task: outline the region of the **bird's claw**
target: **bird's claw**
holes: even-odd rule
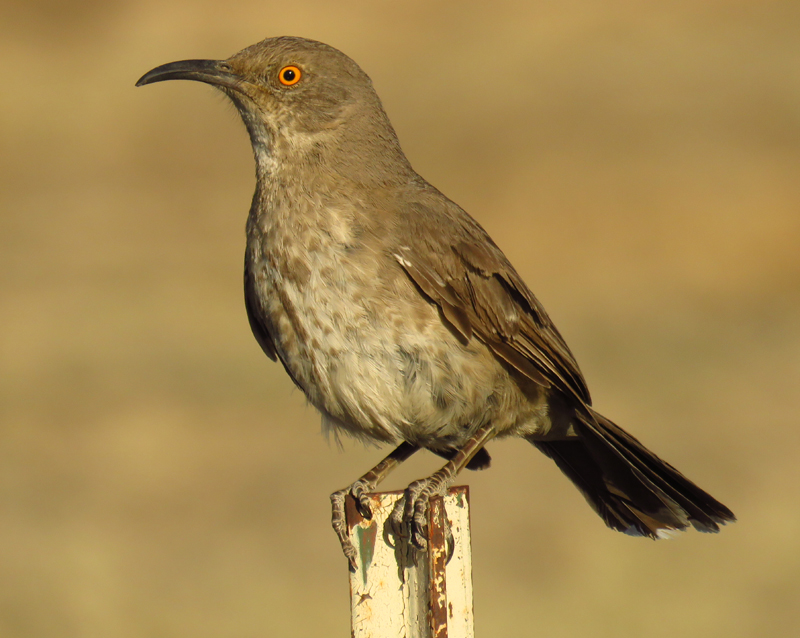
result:
[[[408,542],[419,551],[428,551],[429,515],[430,499],[446,494],[448,484],[447,477],[438,472],[430,477],[413,482],[406,489],[402,498],[398,499],[386,521],[391,535],[400,540]],[[357,568],[357,551],[350,539],[345,510],[346,498],[351,497],[356,510],[365,520],[372,520],[373,515],[369,495],[374,486],[371,482],[360,479],[350,486],[331,494],[332,512],[332,526],[338,537],[343,551],[354,573]],[[445,532],[447,547],[448,562],[454,553],[454,541],[449,522],[445,516]]]
[[[349,533],[345,509],[347,496],[352,497],[356,509],[360,516],[367,520],[371,520],[373,515],[368,494],[376,487],[371,483],[362,479],[360,479],[348,487],[331,494],[332,514],[332,526],[340,542],[342,550],[350,565],[351,571],[355,572],[357,568],[357,552],[349,537]]]
[[[443,496],[447,488],[446,482],[437,473],[426,479],[419,480],[412,483],[407,487],[402,498],[398,500],[388,520],[391,531],[395,536],[408,541],[416,548],[421,551],[428,551],[428,515],[431,497]],[[452,533],[449,526],[449,521],[445,521],[449,545],[452,545]]]
[[[365,520],[372,520],[373,516],[368,493],[374,489],[374,485],[368,484],[362,480],[358,480],[348,488],[350,496],[353,497],[357,511]]]
[[[427,538],[428,528],[428,513],[431,495],[427,479],[413,482],[407,489],[405,494],[404,519],[408,522],[410,533],[410,542],[419,550],[426,551],[428,546]]]
[[[355,572],[357,568],[356,558],[357,554],[355,547],[349,537],[345,509],[345,501],[349,488],[333,492],[330,497],[332,508],[332,517],[331,521],[333,529],[339,540],[343,552],[349,563],[350,570]]]

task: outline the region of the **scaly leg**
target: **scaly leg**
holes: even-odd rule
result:
[[[407,442],[403,442],[377,465],[348,487],[331,494],[332,512],[332,526],[338,537],[344,553],[350,564],[351,570],[356,571],[356,551],[349,538],[345,514],[345,500],[348,495],[354,499],[356,508],[361,516],[368,520],[372,518],[372,514],[369,504],[368,493],[374,491],[377,486],[395,467],[404,461],[420,448]]]
[[[435,495],[444,496],[458,474],[469,462],[472,458],[495,434],[491,424],[487,424],[478,430],[453,457],[438,471],[429,477],[411,483],[405,490],[404,498],[398,501],[389,518],[389,523],[396,534],[403,535],[403,531],[407,529],[412,543],[418,548],[424,551],[427,547],[426,535],[428,506],[431,497]]]

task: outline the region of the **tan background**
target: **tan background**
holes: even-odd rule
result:
[[[183,82],[134,89],[135,79],[155,65],[183,58],[224,57],[266,36],[292,34],[323,40],[349,53],[372,76],[414,167],[483,223],[550,311],[580,362],[599,407],[732,508],[741,521],[717,536],[690,533],[675,541],[654,543],[609,532],[552,463],[520,440],[493,444],[494,468],[466,477],[472,489],[477,636],[781,637],[795,634],[800,622],[800,4],[796,0],[641,3],[616,1],[452,2],[45,2],[4,2],[0,10],[0,429],[0,635],[4,638],[348,636],[346,564],[328,527],[328,493],[354,479],[384,453],[347,442],[342,453],[319,435],[319,419],[279,368],[261,354],[247,327],[241,292],[243,228],[254,180],[248,137],[232,108],[209,87]],[[434,469],[440,461],[422,453],[388,483],[394,489]]]

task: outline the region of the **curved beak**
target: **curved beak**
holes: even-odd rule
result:
[[[161,65],[144,74],[136,83],[137,87],[162,81],[178,79],[200,81],[208,84],[241,92],[242,79],[232,72],[224,61],[214,60],[184,60]]]

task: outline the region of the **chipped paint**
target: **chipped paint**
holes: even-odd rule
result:
[[[359,549],[358,555],[362,573],[363,581],[366,585],[368,577],[368,569],[372,561],[374,553],[378,526],[372,522],[364,521],[362,524],[355,527],[354,531],[356,538],[355,544]]]
[[[387,531],[385,523],[395,504],[402,496],[402,491],[369,495],[374,517],[369,522],[359,516],[354,506],[346,506],[348,528],[357,551],[360,569],[350,575],[351,601],[351,630],[353,638],[385,638],[392,635],[401,638],[473,638],[471,559],[469,532],[469,498],[467,487],[456,487],[443,499],[432,499],[429,515],[428,538],[429,552],[419,552]],[[454,539],[453,555],[448,561],[447,532],[448,524]]]

